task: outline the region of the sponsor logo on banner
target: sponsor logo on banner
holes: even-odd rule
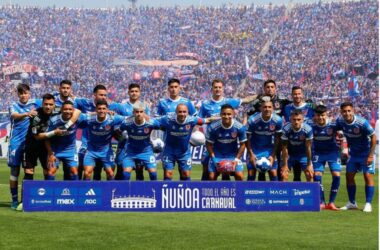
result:
[[[38,188],[38,195],[40,196],[44,196],[46,194],[46,190],[44,188],[40,188],[39,190]]]
[[[100,206],[104,205],[102,203],[102,199],[91,197],[93,198],[83,198],[79,199],[79,202],[78,202],[80,206]]]
[[[309,189],[292,189],[292,195],[295,196],[310,196],[312,195],[312,191]]]
[[[269,195],[272,196],[287,196],[289,195],[289,191],[290,190],[286,189],[270,188],[269,191]]]
[[[56,204],[59,205],[75,205],[75,199],[73,198],[64,199],[62,198],[58,198],[60,199],[56,199]]]
[[[266,203],[265,199],[252,199],[248,198],[246,199],[245,200],[245,205],[250,206],[256,206],[265,205]]]
[[[288,206],[290,203],[288,199],[269,199],[268,201],[269,205],[276,206]]]
[[[56,188],[54,193],[55,193],[56,196],[61,196],[65,197],[74,196],[77,194],[77,189],[73,188],[69,188],[65,187],[66,188]]]
[[[87,191],[85,195],[88,196],[95,196],[96,195],[95,191],[91,188],[88,192]]]
[[[50,205],[52,204],[52,200],[50,199],[31,199],[30,202],[31,205],[34,206],[46,205]]]
[[[53,194],[52,189],[49,189],[41,187],[36,187],[38,188],[33,188],[30,190],[30,194],[33,196],[38,196],[39,198],[47,196],[52,196]]]
[[[261,196],[266,194],[265,189],[245,189],[244,191],[244,195],[249,196]]]
[[[312,206],[313,204],[313,199],[311,198],[295,198],[291,199],[291,205],[294,206]]]

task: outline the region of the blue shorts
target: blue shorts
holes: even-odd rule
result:
[[[25,146],[22,144],[15,145],[9,144],[8,151],[8,156],[7,163],[9,167],[14,168],[20,167],[23,161],[23,158],[25,150]]]
[[[108,168],[113,167],[115,166],[114,161],[114,157],[112,149],[111,149],[107,152],[96,152],[87,150],[86,154],[84,156],[83,165],[86,166],[90,166],[95,167],[97,162],[101,162],[103,164],[104,168]]]
[[[78,167],[78,156],[77,154],[69,155],[71,156],[65,155],[56,154],[56,158],[55,167],[58,169],[61,161],[65,167],[68,167],[73,168]]]
[[[358,157],[350,156],[347,163],[347,167],[346,171],[350,173],[354,173],[361,172],[366,173],[375,174],[375,156],[371,165],[367,166],[366,161],[367,161],[367,157]]]
[[[302,170],[305,171],[307,167],[307,157],[305,156],[299,156],[293,157],[295,156],[290,156],[288,160],[288,166],[289,170],[294,166],[298,164],[299,165],[300,165]]]
[[[339,153],[333,153],[329,154],[314,154],[313,157],[313,168],[315,172],[324,172],[324,169],[327,162],[330,169],[331,172],[341,172],[341,163],[339,155]]]
[[[256,158],[258,159],[262,157],[264,157],[268,158],[270,156],[269,152],[261,152],[256,154]],[[247,154],[246,165],[247,163],[247,168],[248,170],[252,170],[254,169],[252,164],[251,164],[249,160],[249,156]],[[268,171],[273,170],[277,170],[278,166],[278,162],[276,159],[273,164],[269,169]]]
[[[208,170],[210,172],[217,172],[216,167],[219,162],[223,160],[229,160],[234,161],[235,159],[235,157],[215,157],[214,160],[211,160],[210,158]],[[243,172],[243,165],[241,160],[239,160],[235,168],[235,172]]]
[[[135,169],[136,165],[144,165],[146,169],[153,169],[157,167],[156,163],[156,159],[153,153],[149,154],[148,153],[132,154],[127,152],[124,159],[123,160],[122,167],[125,168],[131,167]]]
[[[190,171],[192,168],[192,164],[191,155],[189,152],[188,154],[180,155],[182,156],[178,157],[173,154],[164,154],[162,158],[162,161],[164,170],[173,170],[176,162],[177,162],[180,169],[180,170],[185,171]]]

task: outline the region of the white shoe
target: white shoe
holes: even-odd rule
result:
[[[371,203],[366,203],[364,207],[363,212],[372,212],[372,207]]]
[[[341,210],[345,210],[358,209],[357,203],[356,202],[354,203],[349,202],[344,206],[339,209]]]

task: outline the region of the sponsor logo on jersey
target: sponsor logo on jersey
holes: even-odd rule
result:
[[[236,138],[237,136],[237,132],[232,132],[231,135],[232,138]]]

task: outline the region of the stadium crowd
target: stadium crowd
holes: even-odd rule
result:
[[[378,74],[378,5],[376,1],[354,1],[338,3],[319,3],[290,6],[257,6],[187,7],[157,8],[141,7],[137,9],[77,9],[2,7],[0,19],[2,35],[0,39],[2,68],[17,64],[28,64],[36,66],[37,70],[24,77],[23,82],[31,83],[33,96],[39,97],[47,91],[55,90],[62,79],[72,79],[74,92],[79,96],[89,97],[95,85],[101,83],[106,85],[113,100],[121,102],[126,100],[127,85],[136,80],[142,87],[142,97],[155,107],[165,88],[167,80],[172,77],[180,78],[183,85],[183,95],[197,102],[208,97],[210,81],[215,78],[225,79],[227,95],[243,93],[260,91],[262,79],[276,79],[281,94],[287,96],[292,85],[302,85],[307,98],[322,100],[331,107],[337,107],[337,103],[349,97],[349,81],[354,71],[358,82],[357,92],[361,93],[354,101],[359,105],[360,113],[369,119],[372,111],[378,108],[378,88],[376,77],[368,78],[369,73]],[[113,64],[118,59],[153,60],[194,59],[199,63],[195,66],[159,66],[151,67],[131,65],[122,66]],[[0,80],[2,99],[0,110],[7,110],[11,102],[16,99],[10,80],[21,75],[6,75]],[[159,74],[153,79],[152,74],[155,70]],[[134,78],[136,72],[139,76]]]

